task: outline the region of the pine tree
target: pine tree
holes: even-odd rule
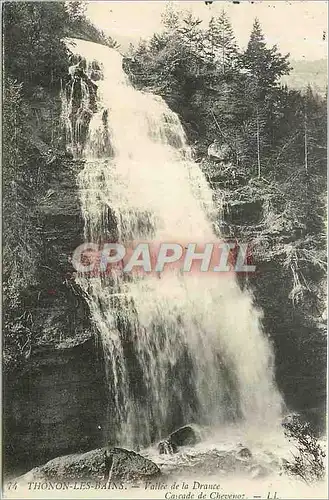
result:
[[[271,48],[267,48],[264,35],[257,17],[254,22],[253,27],[246,51],[243,55],[242,60],[244,66],[252,77],[256,79],[257,85],[262,95],[265,92],[276,85],[280,77],[289,73],[290,67],[288,60],[289,54],[282,56],[278,51],[275,45]]]
[[[180,16],[176,9],[172,6],[174,5],[168,3],[166,6],[165,10],[161,17],[161,22],[165,29],[165,31],[173,31],[177,30],[180,24]]]
[[[178,33],[181,39],[181,42],[185,43],[189,51],[200,56],[203,49],[203,41],[204,35],[202,31],[199,26],[203,21],[198,18],[193,16],[193,15],[189,10],[182,19],[181,25],[178,29]]]
[[[5,50],[4,57],[4,69],[6,74],[24,83],[23,90],[25,94],[33,85],[46,86],[55,84],[59,85],[60,77],[54,83],[54,75],[63,76],[66,72],[67,51],[63,40],[66,35],[66,27],[64,23],[68,23],[68,14],[62,2],[6,2],[3,11],[3,33]]]
[[[288,60],[289,55],[282,56],[278,51],[276,46],[268,48],[258,19],[256,18],[254,22],[247,48],[241,58],[241,63],[244,69],[245,79],[245,97],[252,105],[251,109],[252,111],[248,121],[251,133],[250,140],[250,146],[254,148],[254,155],[252,155],[255,159],[258,178],[262,177],[266,158],[270,153],[268,147],[272,142],[272,125],[275,103],[277,99],[278,82],[281,76],[288,73],[290,68]]]
[[[229,70],[236,67],[238,59],[238,50],[235,38],[231,24],[225,12],[223,10],[218,18],[212,17],[209,23],[209,27],[207,33],[207,41],[206,46],[208,55],[214,59],[214,61],[219,63],[221,67],[222,73],[226,73]]]
[[[70,0],[65,2],[65,8],[69,16],[70,20],[71,20],[75,21],[80,20],[85,17],[87,6],[84,2],[77,0],[74,1]]]

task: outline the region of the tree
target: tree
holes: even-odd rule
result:
[[[131,57],[124,62],[130,73],[135,84],[143,88],[147,87],[156,93],[162,95],[167,101],[172,109],[180,114],[188,125],[197,135],[203,124],[197,124],[194,117],[201,115],[199,95],[202,94],[209,72],[209,62],[205,58],[203,41],[205,37],[200,20],[187,11],[177,13],[168,8],[162,19],[164,26],[163,32],[154,35],[149,42],[141,42]]]
[[[242,57],[242,61],[243,65],[252,77],[256,80],[259,93],[259,97],[262,97],[266,91],[277,85],[279,78],[284,75],[289,73],[290,69],[290,65],[288,61],[289,54],[282,56],[278,51],[275,45],[271,48],[267,48],[264,35],[257,17],[254,22],[247,48]]]
[[[251,143],[255,143],[255,155],[257,166],[257,175],[259,179],[264,173],[264,167],[270,154],[268,147],[273,144],[271,129],[275,111],[275,104],[277,97],[278,84],[280,77],[289,72],[290,66],[288,60],[289,55],[282,56],[278,51],[276,46],[268,48],[258,19],[256,18],[254,22],[253,27],[247,47],[241,58],[241,64],[244,70],[245,78],[245,98],[252,104],[252,113],[248,121],[251,132]],[[253,122],[254,126],[250,126]]]
[[[2,168],[3,180],[3,320],[4,346],[4,366],[6,370],[15,367],[26,354],[31,339],[32,317],[31,312],[28,307],[24,307],[24,294],[28,295],[29,288],[35,286],[38,280],[37,275],[37,268],[40,251],[40,240],[39,235],[34,226],[31,216],[34,202],[33,195],[37,187],[32,176],[34,165],[29,164],[31,149],[25,134],[26,122],[26,109],[22,96],[22,85],[11,79],[7,79],[4,86],[3,120],[3,164]]]
[[[178,33],[180,34],[180,39],[186,46],[190,54],[194,54],[198,60],[202,57],[203,45],[204,34],[199,25],[203,22],[198,18],[193,16],[193,14],[189,11],[187,11],[182,19],[181,25],[178,29]]]
[[[66,74],[68,55],[63,39],[66,35],[65,27],[68,22],[68,14],[62,2],[9,2],[4,5],[3,15],[4,57],[4,64],[5,74],[23,83],[23,92],[28,92],[35,85],[59,88],[61,78]]]
[[[73,1],[71,0],[65,2],[65,7],[67,12],[68,12],[70,20],[75,21],[80,20],[85,17],[85,13],[87,8],[87,6],[84,2],[77,0]]]
[[[237,66],[238,60],[238,50],[235,38],[231,24],[224,10],[223,10],[218,18],[212,17],[210,21],[208,29],[206,34],[207,38],[208,54],[215,59],[213,60],[220,65],[222,73],[225,73],[229,70],[231,70]]]
[[[180,21],[180,17],[181,17],[178,11],[174,8],[173,4],[169,3],[166,6],[165,10],[161,17],[161,21],[166,31],[174,31],[178,28]]]

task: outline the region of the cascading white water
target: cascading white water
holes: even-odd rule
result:
[[[159,438],[175,425],[192,422],[215,427],[226,421],[240,418],[255,425],[271,425],[280,417],[281,399],[274,382],[272,350],[260,326],[260,313],[253,307],[251,295],[240,289],[234,276],[228,274],[224,277],[183,275],[173,271],[157,276],[110,278],[105,276],[88,278],[80,276],[78,280],[88,299],[92,318],[100,333],[106,358],[112,425],[116,432],[114,439],[122,444],[146,444]],[[83,153],[86,163],[79,177],[81,203],[85,221],[85,239],[90,242],[144,240],[158,242],[211,242],[219,238],[214,225],[217,209],[213,206],[212,193],[198,164],[194,164],[179,117],[172,112],[160,97],[136,90],[130,85],[122,68],[122,57],[115,50],[89,42],[71,39],[67,41],[71,51],[87,60],[87,73],[91,76],[96,60],[102,71],[102,79],[97,82],[98,111],[93,115]],[[70,105],[66,96],[63,110],[69,110]]]

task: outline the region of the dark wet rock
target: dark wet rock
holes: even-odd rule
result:
[[[172,433],[165,439],[159,442],[158,446],[158,450],[160,454],[170,454],[177,453],[180,446],[188,446],[197,444],[201,439],[199,434],[199,430],[194,426],[190,425],[186,425],[176,430]]]
[[[159,454],[165,454],[170,455],[176,453],[177,453],[178,449],[176,445],[168,440],[164,440],[159,442],[158,447]]]
[[[242,458],[250,458],[252,457],[252,453],[251,452],[248,448],[244,447],[238,451],[238,456]]]
[[[136,453],[122,448],[100,448],[86,453],[69,455],[55,458],[44,465],[33,469],[18,479],[19,482],[61,480],[89,480],[106,481],[110,478],[112,480],[129,481],[143,479],[150,479],[158,477],[160,473],[158,466],[151,461]]]
[[[200,440],[199,432],[195,427],[190,425],[185,425],[187,426],[182,427],[171,433],[168,439],[171,445],[177,446],[181,446],[192,445],[197,444]]]

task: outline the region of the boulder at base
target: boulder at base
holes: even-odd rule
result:
[[[169,435],[168,441],[174,446],[180,446],[193,445],[199,442],[200,438],[198,429],[194,426],[190,425],[186,425],[178,429]]]
[[[247,448],[246,447],[242,447],[238,452],[238,456],[242,458],[251,458],[252,456],[252,455],[251,451]]]
[[[159,442],[158,447],[159,454],[165,454],[170,455],[177,452],[178,450],[177,446],[167,440],[164,440]]]
[[[33,469],[17,480],[20,482],[56,480],[83,480],[106,481],[109,475],[108,464],[111,463],[111,480],[129,481],[143,479],[151,479],[160,475],[160,470],[156,464],[136,453],[122,448],[101,448],[81,454],[75,454],[58,457],[48,462],[44,465]]]
[[[170,434],[168,438],[162,441],[158,445],[158,450],[160,454],[170,454],[178,452],[178,447],[182,446],[195,445],[201,440],[200,433],[196,426],[192,425],[186,425],[176,430]]]

